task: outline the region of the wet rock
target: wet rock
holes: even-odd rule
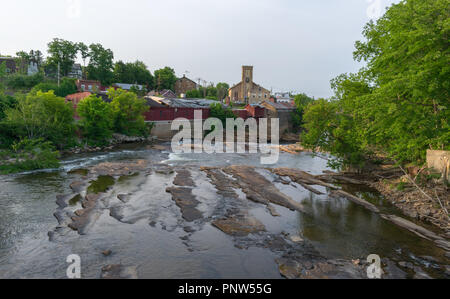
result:
[[[412,263],[408,262],[400,262],[398,263],[400,267],[407,269],[414,269],[414,265]]]
[[[154,228],[155,226],[156,228],[156,223],[157,225],[156,221],[151,221],[149,225]]]
[[[428,262],[435,263],[439,263],[439,261],[435,258],[431,256],[420,256],[418,257]]]
[[[137,172],[145,171],[147,169],[148,163],[146,160],[139,160],[135,162],[130,162],[126,163],[126,162],[121,163],[117,162],[116,163],[108,162],[103,163],[99,164],[91,169],[91,173],[100,176],[113,176],[111,177],[120,176],[126,176],[131,175]]]
[[[281,216],[277,211],[275,207],[271,205],[268,205],[267,208],[270,213],[273,217],[281,217]]]
[[[137,268],[135,267],[126,267],[122,265],[109,265],[102,268],[101,278],[104,279],[138,279]]]
[[[448,265],[446,265],[443,267],[445,272],[444,271],[445,275],[450,276],[450,266]]]
[[[152,145],[150,148],[155,150],[164,151],[168,150],[169,148],[165,146],[161,145]]]
[[[128,203],[130,200],[130,195],[128,194],[119,194],[117,197],[118,199],[124,203]]]
[[[278,264],[280,273],[282,276],[288,279],[296,279],[300,278],[303,269],[301,264],[294,260],[284,259],[277,259],[276,262]]]
[[[106,257],[110,256],[112,253],[112,251],[110,250],[104,250],[106,251],[102,251],[102,254]]]
[[[414,279],[423,279],[421,280],[428,279],[433,279],[430,276],[419,267],[414,267],[414,273],[415,271]]]
[[[260,232],[265,231],[265,227],[260,221],[255,218],[250,216],[242,217],[233,216],[229,218],[216,220],[212,222],[212,225],[216,227],[225,233],[232,236],[246,236],[252,233],[256,233]]]
[[[70,188],[76,193],[80,193],[83,190],[85,183],[80,181],[75,181],[70,184]]]
[[[285,207],[292,210],[296,210],[302,212],[306,212],[305,208],[300,204],[281,192],[270,182],[260,174],[252,167],[246,166],[231,166],[224,169],[224,172],[234,177],[244,193],[246,194],[248,199],[258,203],[267,205],[271,203]]]
[[[237,199],[238,196],[234,189],[240,187],[235,181],[228,177],[218,168],[202,167],[201,170],[205,172],[213,185],[218,190],[218,194],[226,198],[230,198]]]
[[[110,216],[112,217],[120,222],[122,222],[122,221],[124,217],[123,212],[123,208],[119,206],[115,206],[110,208]]]
[[[194,187],[196,186],[193,180],[192,179],[190,171],[189,171],[185,169],[181,169],[176,171],[177,172],[177,176],[175,178],[173,183],[175,186]]]
[[[78,175],[85,176],[87,175],[89,171],[86,169],[74,169],[76,170],[72,170],[67,173],[70,174],[74,174]]]
[[[447,251],[450,251],[450,242],[433,232],[410,221],[400,217],[393,215],[387,215],[381,214],[380,216],[384,219],[389,221],[414,233],[420,237],[426,239],[433,241],[439,247]]]
[[[191,233],[195,232],[195,229],[189,226],[185,226],[187,227],[184,227],[184,231],[187,233]]]
[[[86,234],[86,230],[91,220],[91,216],[95,209],[99,200],[103,194],[88,194],[83,202],[82,200],[82,205],[83,209],[75,211],[74,215],[72,218],[72,222],[67,226],[81,235]]]
[[[385,258],[383,259],[382,260],[382,278],[385,279],[404,279],[407,277],[407,273],[400,269],[395,262],[389,259]]]
[[[68,202],[67,204],[68,199],[73,195],[57,195],[56,198],[57,198],[56,203],[59,207],[59,208],[63,209],[67,207],[68,207]]]
[[[63,224],[65,220],[64,213],[63,211],[58,211],[53,214],[54,216],[57,220],[60,225],[62,225]]]
[[[171,194],[173,199],[176,203],[176,205],[180,208],[183,218],[188,222],[192,222],[203,217],[202,213],[198,210],[196,208],[200,202],[198,201],[192,193],[192,189],[183,187],[184,188],[180,188],[173,187],[171,188],[167,188],[166,191]]]
[[[294,235],[296,236],[292,236],[291,235],[290,240],[295,243],[299,243],[305,241],[299,236]]]
[[[168,175],[166,176],[173,174],[175,172],[173,168],[171,166],[164,164],[157,164],[156,163],[155,168],[156,166],[155,173],[163,175]]]
[[[265,245],[264,246],[265,248],[269,248],[270,250],[275,252],[280,251],[280,252],[284,251],[288,251],[291,248],[284,238],[280,237],[282,236],[269,236],[268,237],[265,241]]]

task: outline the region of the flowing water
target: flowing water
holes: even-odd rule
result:
[[[0,176],[0,278],[65,278],[67,266],[66,259],[68,255],[77,254],[82,258],[82,278],[100,278],[102,266],[115,264],[136,266],[139,278],[282,278],[275,261],[279,254],[259,246],[238,247],[234,239],[211,225],[210,221],[226,204],[203,172],[199,170],[199,166],[213,166],[246,165],[261,167],[258,172],[285,194],[300,202],[312,212],[307,215],[276,206],[281,217],[272,217],[265,207],[247,200],[241,191],[238,204],[263,223],[269,233],[297,235],[313,245],[320,254],[328,258],[353,259],[364,259],[371,254],[378,254],[384,259],[394,277],[412,277],[414,272],[396,267],[397,262],[410,262],[433,278],[445,278],[443,266],[448,264],[443,251],[430,242],[421,238],[382,219],[378,216],[344,199],[338,200],[325,195],[317,196],[306,190],[292,185],[284,185],[262,166],[258,155],[235,154],[212,155],[202,154],[189,154],[177,155],[150,149],[143,146],[128,146],[109,153],[98,153],[73,156],[64,159],[61,169],[57,169],[14,175]],[[113,186],[108,192],[107,203],[98,212],[96,220],[83,236],[69,229],[63,229],[55,240],[49,241],[48,232],[54,231],[58,224],[53,215],[57,208],[55,201],[58,194],[71,194],[70,184],[87,174],[83,171],[73,171],[88,168],[104,161],[127,161],[141,159],[189,169],[196,184],[193,193],[200,202],[199,210],[203,213],[204,219],[193,223],[186,223],[166,188],[171,187],[175,174],[167,173],[138,174],[110,182],[106,180],[91,188],[103,188],[104,184]],[[282,153],[278,164],[270,167],[298,168],[313,174],[320,174],[328,168],[324,159],[305,153],[297,156]],[[359,195],[393,213],[398,213],[374,191],[360,186],[342,186],[349,191]],[[117,198],[117,194],[131,194],[129,203],[123,207]],[[74,197],[68,204],[75,210],[80,207],[80,197]],[[108,249],[113,253],[106,257],[101,253]],[[112,210],[120,214],[120,218],[112,217]]]

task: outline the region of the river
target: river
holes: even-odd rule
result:
[[[100,278],[103,266],[116,264],[132,266],[139,278],[177,278],[181,279],[212,278],[282,278],[277,260],[284,252],[259,244],[275,236],[295,236],[307,243],[316,254],[328,259],[363,260],[373,253],[381,257],[389,277],[404,278],[422,277],[447,278],[444,270],[448,263],[443,251],[430,242],[417,236],[346,200],[332,198],[327,195],[316,195],[304,189],[280,183],[271,173],[263,168],[258,155],[236,154],[211,155],[203,154],[187,154],[177,155],[145,146],[128,145],[107,153],[83,154],[64,158],[60,169],[49,170],[4,176],[0,176],[0,278],[65,278],[68,265],[65,258],[74,253],[81,257],[82,278]],[[55,202],[58,194],[71,194],[70,184],[86,175],[80,169],[87,169],[104,162],[133,161],[145,160],[154,165],[167,165],[175,169],[188,169],[197,186],[191,192],[200,203],[198,208],[202,215],[201,219],[187,223],[166,188],[173,186],[174,173],[150,172],[121,177],[114,182],[86,233],[82,235],[66,227],[59,227],[54,215],[58,207]],[[304,205],[312,213],[306,214],[275,206],[281,217],[273,217],[264,206],[246,199],[242,192],[236,191],[239,195],[238,203],[232,203],[221,196],[200,167],[225,167],[232,165],[246,165],[258,167],[258,172],[285,194]],[[211,224],[212,219],[224,214],[228,205],[234,205],[260,221],[265,227],[265,233],[241,239],[225,234]],[[325,160],[307,153],[296,155],[281,153],[279,162],[271,167],[297,168],[312,174],[319,174],[328,169]],[[393,213],[399,213],[374,191],[362,186],[342,186],[345,190],[362,197]],[[130,194],[130,201],[125,205],[116,198],[120,194]],[[77,210],[81,205],[75,198],[69,204],[68,209]],[[57,237],[50,241],[48,233],[58,230]],[[119,213],[120,217],[112,217],[113,211]],[[107,250],[111,252],[107,257],[102,252]]]

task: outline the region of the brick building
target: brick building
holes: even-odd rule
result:
[[[253,80],[253,66],[242,66],[242,81],[229,89],[228,93],[228,97],[227,101],[232,103],[255,104],[268,100],[269,100],[271,93],[270,91],[257,84]]]
[[[188,78],[184,75],[184,76],[176,81],[174,87],[176,96],[181,97],[181,95],[186,95],[186,94],[188,91],[197,89],[197,84],[192,80]]]

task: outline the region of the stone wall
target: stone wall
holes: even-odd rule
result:
[[[186,94],[187,92],[191,90],[195,90],[197,88],[197,84],[191,80],[185,77],[181,78],[182,79],[177,80],[174,87],[176,95],[179,96],[182,94]]]

